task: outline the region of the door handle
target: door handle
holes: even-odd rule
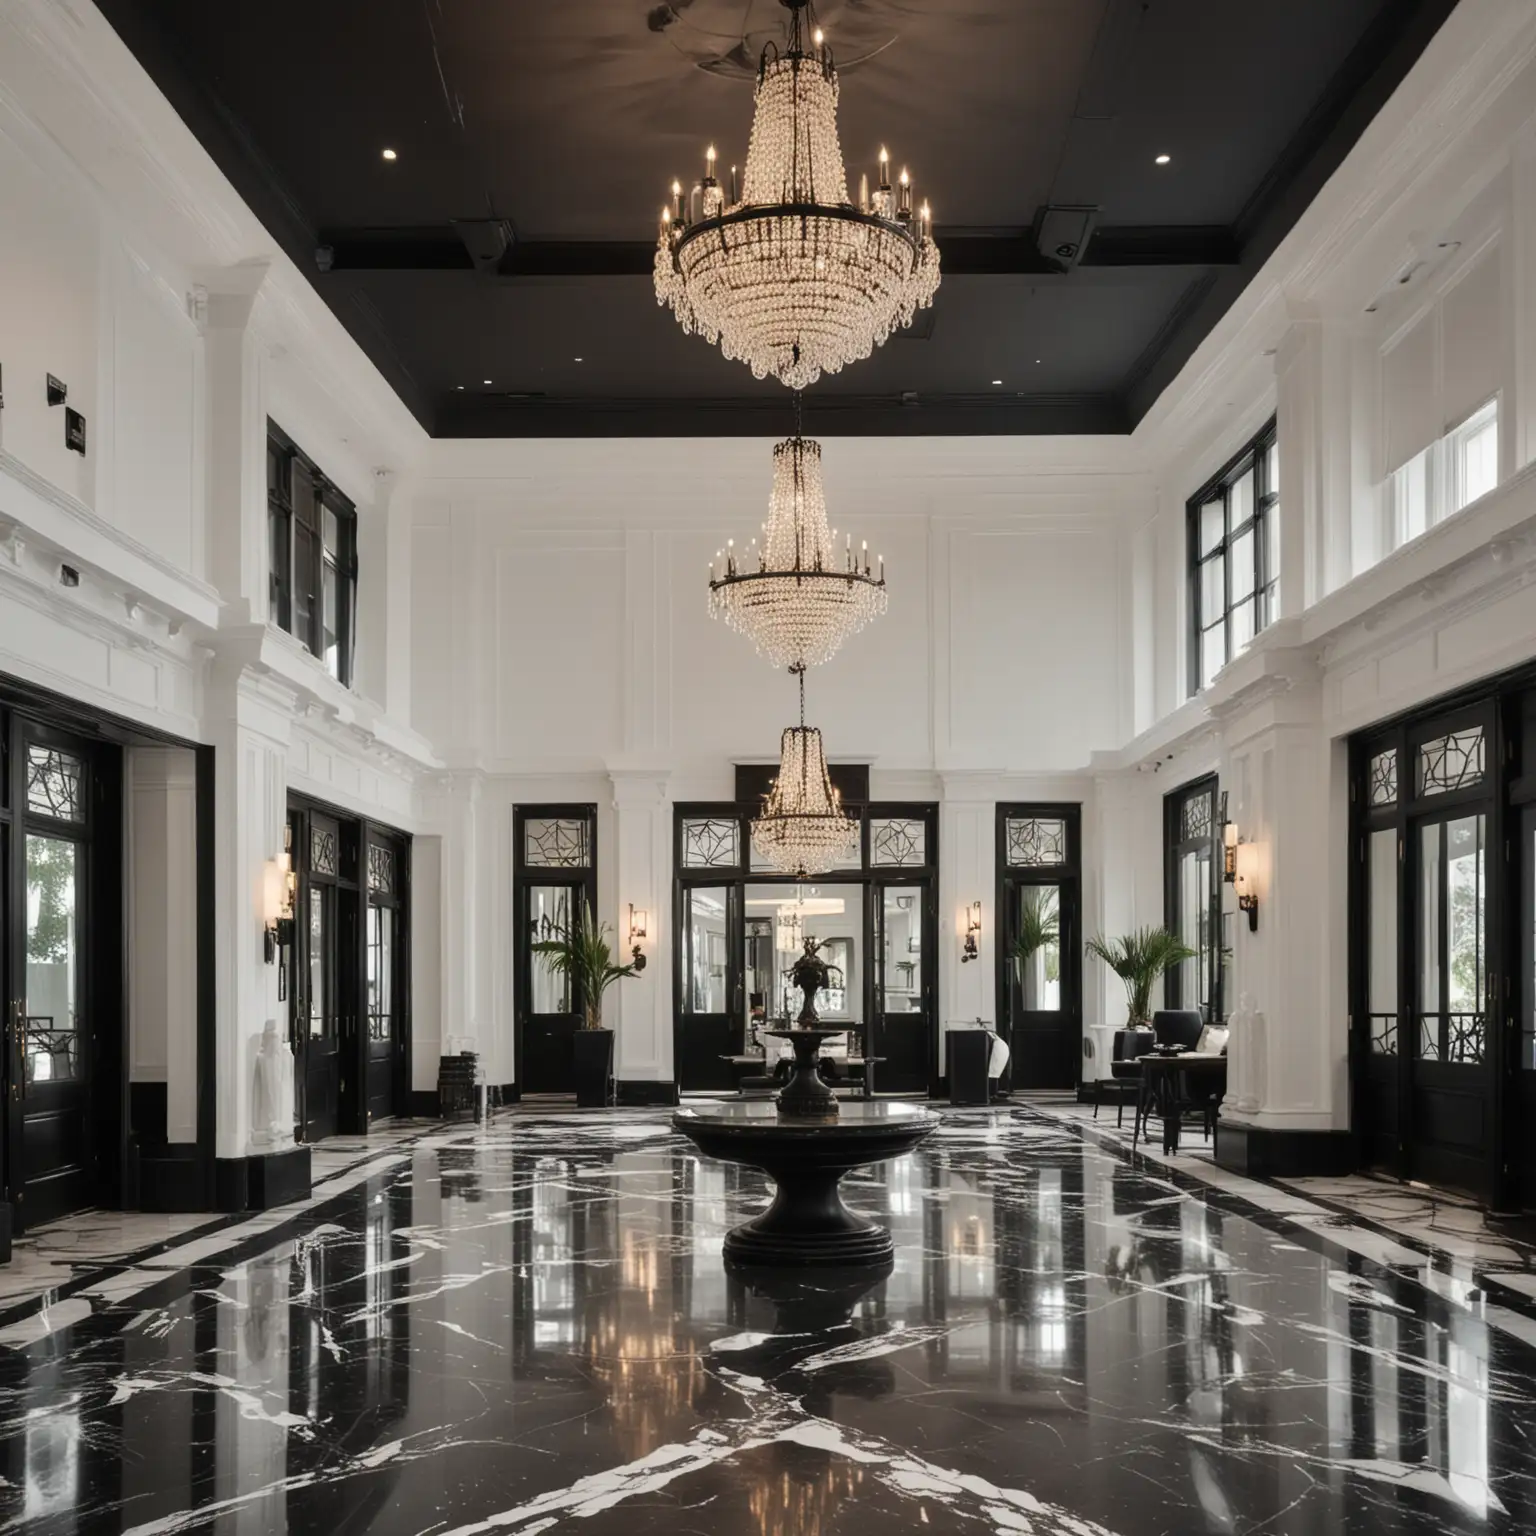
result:
[[[25,1073],[25,1016],[23,999],[13,999],[9,1012],[6,1046],[7,1067],[11,1077],[11,1095],[14,1100],[25,1099],[26,1078]]]

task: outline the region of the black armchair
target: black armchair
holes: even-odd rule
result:
[[[1175,1009],[1155,1011],[1152,1021],[1153,1032],[1157,1046],[1177,1046],[1187,1049],[1194,1049],[1200,1038],[1204,1025],[1203,1015],[1197,1010],[1189,1009]]]
[[[1109,1085],[1117,1091],[1117,1128],[1123,1127],[1123,1111],[1127,1100],[1134,1103],[1139,1099],[1142,1074],[1137,1058],[1152,1050],[1156,1037],[1151,1031],[1126,1028],[1116,1031],[1113,1037]],[[1105,1083],[1101,1080],[1095,1100],[1096,1119]]]

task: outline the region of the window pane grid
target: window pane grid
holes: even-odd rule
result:
[[[269,561],[270,623],[298,638],[338,681],[350,686],[353,662],[357,574],[355,509],[277,428],[269,425],[268,453]]]
[[[1192,692],[1205,687],[1275,616],[1278,598],[1278,515],[1277,456],[1273,420],[1189,505],[1191,652],[1189,667]]]

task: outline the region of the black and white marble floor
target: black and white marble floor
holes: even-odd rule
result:
[[[745,1284],[721,1266],[723,1232],[766,1202],[761,1177],[701,1159],[656,1113],[506,1116],[485,1130],[437,1135],[371,1167],[335,1197],[166,1271],[96,1294],[77,1318],[0,1349],[0,1531],[337,1533],[828,1536],[883,1531],[1049,1536],[1530,1531],[1536,1523],[1536,1348],[1480,1317],[1476,1299],[1438,1293],[1314,1228],[1127,1158],[1073,1124],[1022,1109],[957,1114],[915,1155],[848,1180],[849,1202],[890,1223],[899,1245],[895,1272],[871,1285],[780,1275]]]

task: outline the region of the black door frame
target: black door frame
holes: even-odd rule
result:
[[[1011,1059],[1007,1072],[1009,1087],[1017,1080],[1017,1054],[1012,1035],[1015,1022],[1016,972],[1011,960],[1014,897],[1028,886],[1053,886],[1061,889],[1058,948],[1061,959],[1061,1017],[1074,1021],[1076,1042],[1070,1069],[1073,1081],[1059,1085],[1072,1088],[1082,1082],[1083,1007],[1082,1002],[1082,903],[1081,804],[1077,802],[998,802],[995,813],[996,919],[995,966],[998,1027],[1010,1049]],[[1007,824],[1016,817],[1063,821],[1065,825],[1065,861],[1058,864],[1010,865],[1008,855]]]
[[[337,831],[337,876],[331,883],[338,892],[336,934],[332,949],[338,987],[338,1096],[335,1134],[366,1134],[370,1123],[368,1091],[369,1047],[366,1017],[366,911],[368,902],[366,849],[374,840],[396,848],[400,891],[397,974],[402,980],[403,992],[396,1013],[403,1026],[395,1034],[392,1067],[394,1112],[397,1116],[409,1109],[412,1060],[410,988],[410,935],[412,923],[410,871],[412,834],[290,788],[287,798],[288,821],[301,827],[302,846],[289,850],[300,879],[292,947],[280,960],[287,970],[290,1027],[299,990],[297,970],[307,953],[307,905],[308,835],[311,817],[319,815],[334,823]],[[302,1080],[303,1064],[295,1051],[296,1079]],[[302,1107],[298,1128],[305,1130],[308,1105]]]
[[[530,1018],[532,960],[527,909],[528,893],[533,886],[556,885],[579,887],[595,921],[599,920],[598,877],[598,807],[592,802],[517,804],[513,806],[513,982],[514,994],[513,1073],[514,1092],[519,1098],[526,1092],[524,1030]],[[526,822],[543,819],[585,819],[588,823],[588,858],[585,867],[529,864],[526,858]],[[578,1027],[585,1001],[574,984],[571,991],[571,1008]],[[574,1058],[570,1092],[575,1094]]]
[[[885,887],[910,885],[923,891],[922,954],[924,1005],[930,1036],[926,1051],[926,1091],[937,1096],[944,1090],[940,1071],[937,966],[941,947],[937,944],[939,843],[939,816],[936,802],[876,801],[867,800],[867,770],[833,767],[830,774],[842,793],[844,812],[860,819],[860,867],[827,871],[810,878],[823,885],[858,885],[864,891],[862,933],[867,961],[863,969],[863,1027],[867,1041],[874,1041],[883,1019],[874,944],[876,926],[873,903],[884,900]],[[730,802],[675,802],[673,828],[672,1016],[673,1083],[681,1089],[681,1064],[687,1047],[683,957],[684,941],[685,889],[716,886],[738,891],[734,907],[742,913],[746,886],[762,885],[792,887],[804,883],[794,877],[751,869],[750,822],[761,810],[761,797],[749,792]],[[872,862],[872,823],[886,820],[920,820],[924,827],[924,859],[921,865],[877,865]],[[685,824],[703,819],[735,822],[738,859],[731,865],[685,866]],[[730,1017],[744,1021],[745,944],[740,920],[732,933],[728,906],[727,987]],[[738,767],[738,791],[753,791],[772,771],[751,765]]]
[[[22,723],[59,731],[91,744],[98,755],[110,754],[114,804],[104,808],[103,825],[109,831],[93,852],[98,888],[107,892],[111,910],[96,914],[117,930],[110,938],[111,954],[93,956],[97,1044],[110,1048],[106,1063],[96,1062],[95,1106],[111,1110],[105,1121],[96,1116],[94,1153],[96,1203],[106,1208],[136,1209],[146,1200],[156,1209],[215,1209],[216,1069],[215,775],[213,747],[146,726],[14,677],[0,675],[0,781],[0,824],[10,857],[4,875],[10,922],[0,942],[4,968],[6,1049],[0,1067],[6,1104],[16,1104],[19,1043],[12,1038],[11,1004],[20,999],[24,968],[24,866],[21,846],[25,766],[17,747]],[[160,1174],[165,1162],[142,1160],[131,1116],[128,1047],[128,867],[124,856],[126,811],[122,793],[124,750],[131,747],[174,747],[193,753],[195,780],[195,873],[197,917],[195,939],[196,1134],[190,1179],[167,1169],[163,1189]],[[7,1113],[5,1133],[0,1139],[0,1188],[16,1232],[26,1229],[19,1151],[20,1116]]]

